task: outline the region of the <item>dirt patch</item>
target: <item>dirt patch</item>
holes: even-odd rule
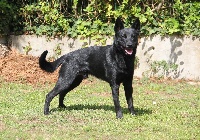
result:
[[[42,83],[49,83],[56,82],[58,75],[58,70],[53,73],[49,73],[42,71],[39,67],[38,60],[39,62],[39,57],[35,57],[27,55],[19,54],[17,51],[11,50],[8,55],[2,58],[1,56],[0,61],[0,77],[4,80],[8,82],[16,82],[14,81],[20,82],[33,84]]]
[[[35,85],[39,83],[43,84],[48,83],[55,83],[57,80],[58,76],[59,68],[53,73],[49,73],[45,72],[39,68],[39,57],[36,57],[28,55],[21,54],[14,50],[12,50],[4,57],[0,57],[0,79],[3,79],[4,81],[11,82],[17,82],[31,84]],[[84,79],[83,81],[83,84],[94,84],[95,80],[94,79],[96,78],[92,78],[88,79]]]

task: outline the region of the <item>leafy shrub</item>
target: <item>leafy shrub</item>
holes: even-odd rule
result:
[[[6,1],[8,0],[1,0],[0,3],[0,33],[4,34],[8,34],[9,32],[9,24],[12,20],[13,14],[13,8],[11,8],[15,6],[12,5],[12,6]]]
[[[168,63],[164,60],[160,61],[154,61],[150,64],[151,70],[151,75],[154,76],[155,76],[157,73],[159,78],[160,76],[160,78],[166,76],[167,76],[171,73],[176,74],[178,67],[178,65],[174,63]]]
[[[29,33],[27,34],[45,35],[52,36],[66,34],[68,30],[69,25],[67,20],[65,19],[63,14],[58,11],[59,5],[58,3],[54,3],[52,8],[49,3],[43,2],[38,2],[40,3],[35,3],[31,5],[27,5],[19,10],[25,22],[25,31]]]
[[[181,3],[176,3],[175,6],[177,10],[176,16],[178,20],[179,18],[180,23],[184,23],[180,25],[180,30],[181,34],[191,35],[190,34],[197,36],[200,36],[200,15],[199,17],[200,9],[200,2],[195,2],[193,3],[187,3],[183,5],[183,7],[182,8]]]
[[[79,34],[83,37],[94,37],[91,39],[99,40],[100,43],[105,42],[104,35],[109,36],[114,34],[113,30],[113,26],[116,18],[120,16],[124,19],[125,25],[128,26],[138,17],[139,17],[142,24],[141,29],[141,34],[145,35],[158,34],[164,35],[169,34],[182,34],[200,36],[200,18],[199,14],[200,8],[200,2],[193,0],[183,0],[185,1],[177,0],[172,1],[170,0],[146,0],[148,1],[140,0],[132,1],[128,0],[116,1],[111,0],[107,1],[93,0],[46,0],[30,0],[24,1],[20,0],[14,1],[12,5],[8,5],[6,0],[2,0],[0,6],[5,16],[9,18],[5,21],[0,23],[1,30],[7,23],[11,22],[9,15],[6,11],[12,12],[12,6],[17,3],[18,9],[14,11],[18,20],[12,21],[11,25],[17,22],[20,24],[11,30],[16,31],[16,27],[24,26],[20,29],[25,33],[32,34],[54,36],[67,35],[71,37],[77,37]]]

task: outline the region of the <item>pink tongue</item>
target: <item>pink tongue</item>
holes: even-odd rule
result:
[[[125,52],[129,55],[131,55],[133,52],[133,50],[131,49],[125,49]]]

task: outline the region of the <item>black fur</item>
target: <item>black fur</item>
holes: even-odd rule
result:
[[[124,28],[123,22],[118,18],[117,18],[114,29],[115,33],[114,41],[113,45],[107,46],[96,46],[80,49],[64,55],[55,61],[53,62],[47,62],[45,59],[48,51],[44,51],[41,56],[39,60],[39,64],[42,69],[48,72],[53,72],[62,64],[61,68],[59,72],[59,77],[57,82],[55,86],[52,91],[47,94],[44,107],[44,115],[49,114],[49,109],[50,103],[55,96],[59,95],[59,107],[65,107],[63,101],[66,94],[70,91],[76,87],[81,83],[83,79],[88,77],[88,73],[107,82],[110,84],[112,90],[112,94],[115,107],[116,113],[117,118],[122,118],[123,116],[119,100],[119,87],[121,83],[123,83],[127,102],[129,111],[133,115],[135,114],[133,105],[133,101],[132,92],[133,94],[132,82],[134,71],[134,61],[137,47],[138,43],[138,37],[140,29],[140,22],[138,18],[130,28]]]

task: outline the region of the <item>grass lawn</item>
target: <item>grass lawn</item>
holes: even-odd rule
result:
[[[137,114],[136,116],[131,116],[126,108],[126,103],[122,85],[120,89],[120,100],[124,115],[124,119],[116,119],[111,94],[111,90],[108,84],[92,77],[86,81],[77,88],[72,91],[66,96],[65,101],[66,109],[57,109],[58,97],[54,98],[50,107],[51,111],[51,115],[47,116],[43,116],[43,107],[46,94],[55,86],[52,84],[40,85],[31,85],[16,83],[8,83],[1,80],[0,83],[0,139],[4,140],[41,139],[51,139],[90,140],[96,139],[105,140],[134,140],[132,139],[145,140],[149,139],[156,140],[172,140],[176,139],[187,140],[200,140],[200,86],[196,85],[190,85],[185,82],[179,82],[168,81],[158,82],[146,79],[135,80],[133,84],[134,88],[134,103]]]

